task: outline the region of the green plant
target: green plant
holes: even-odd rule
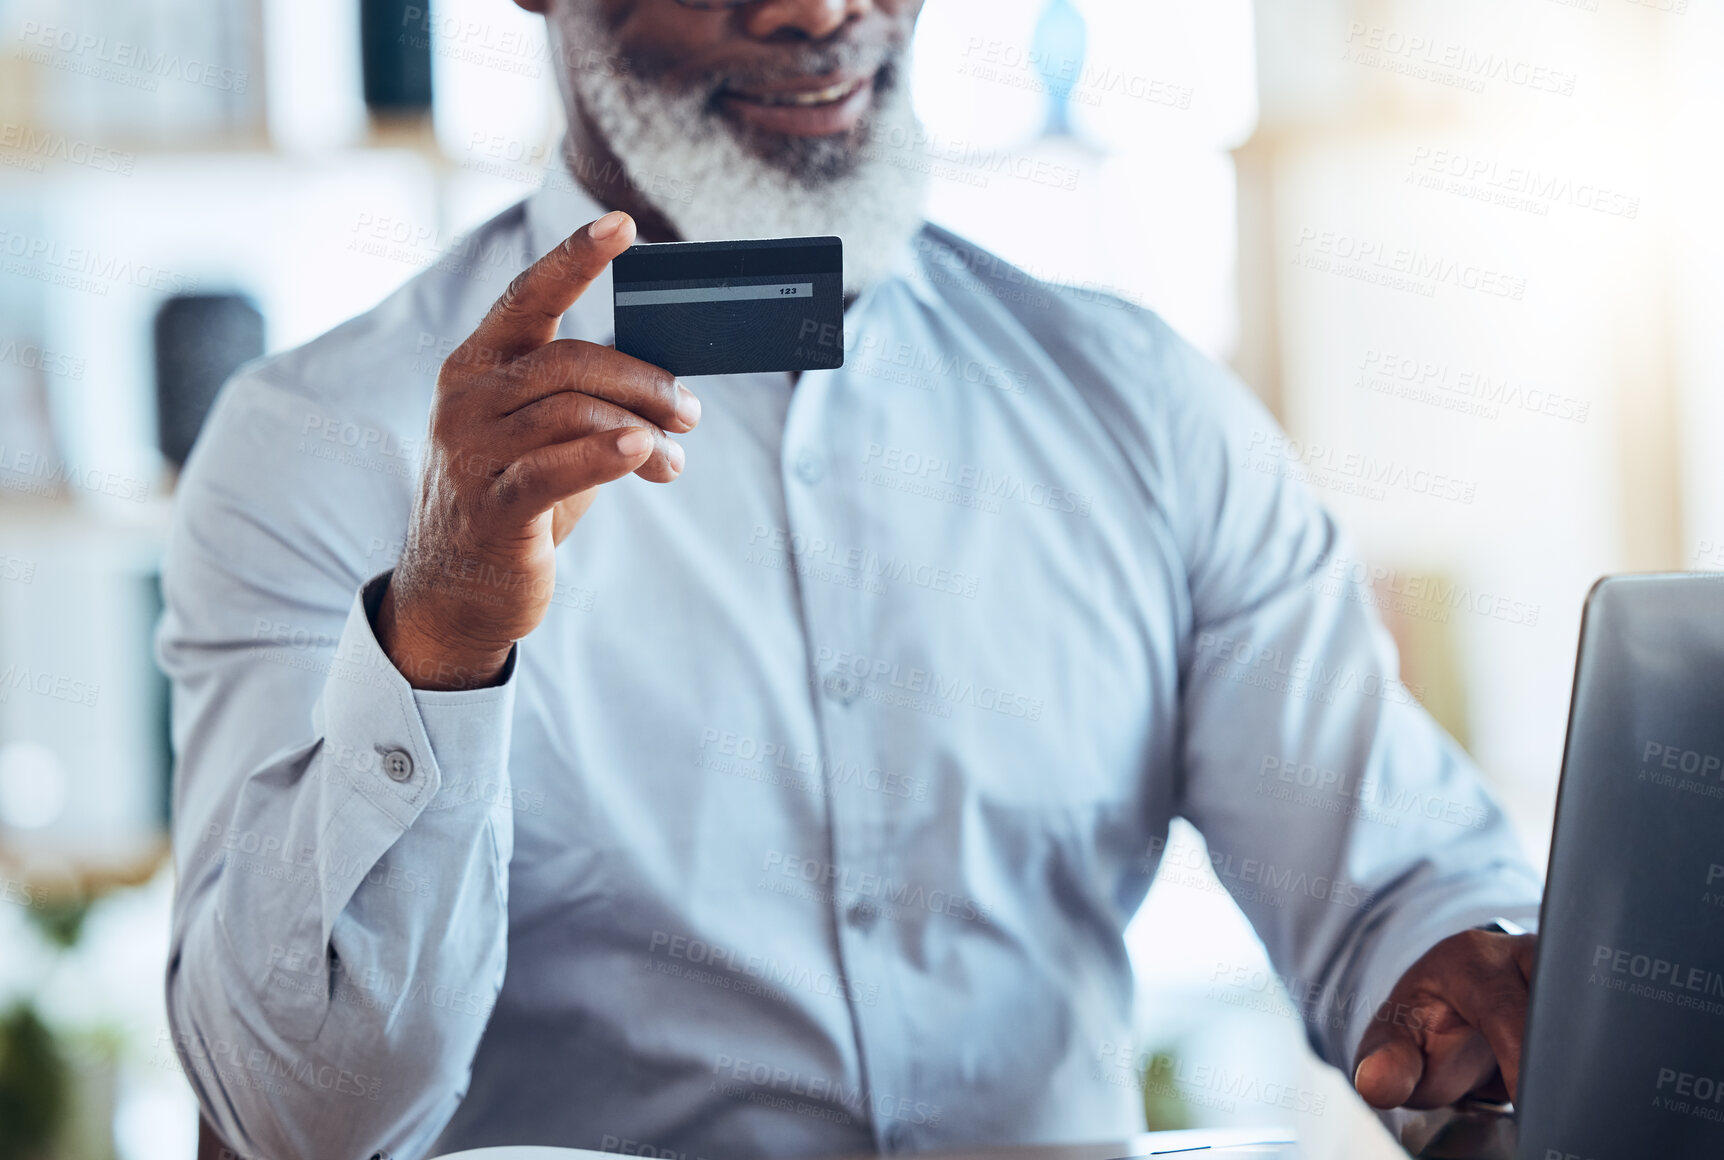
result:
[[[1154,1131],[1187,1129],[1193,1126],[1189,1108],[1169,1078],[1179,1074],[1178,1056],[1174,1049],[1164,1049],[1154,1053],[1142,1073],[1141,1086],[1146,1123],[1149,1130]]]
[[[18,1003],[0,1019],[0,1160],[34,1160],[45,1155],[65,1117],[70,1094],[69,1073],[52,1034],[31,1003]]]

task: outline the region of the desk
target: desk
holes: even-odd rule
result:
[[[1152,1132],[1120,1141],[1068,1145],[988,1148],[975,1150],[917,1153],[917,1160],[1109,1160],[1164,1155],[1206,1160],[1297,1160],[1298,1155],[1291,1132],[1271,1130]],[[437,1160],[617,1160],[617,1154],[569,1149],[524,1146],[479,1149],[444,1155]]]

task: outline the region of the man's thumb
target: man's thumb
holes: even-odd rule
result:
[[[1355,1088],[1367,1103],[1379,1110],[1403,1106],[1411,1097],[1423,1076],[1424,1066],[1423,1052],[1415,1044],[1405,1039],[1397,1038],[1380,1045],[1360,1060],[1353,1078]]]

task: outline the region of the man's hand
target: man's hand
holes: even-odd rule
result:
[[[1402,977],[1362,1038],[1354,1073],[1354,1086],[1368,1103],[1380,1110],[1404,1106],[1420,1109],[1442,1107],[1470,1094],[1513,1099],[1516,1090],[1537,935],[1512,936],[1488,931],[1466,931],[1443,940],[1419,960]]]
[[[496,682],[514,643],[541,623],[555,586],[555,550],[592,504],[598,486],[633,472],[650,481],[669,482],[683,469],[683,449],[665,434],[691,431],[701,415],[697,400],[669,372],[601,345],[554,338],[561,317],[636,235],[632,218],[614,211],[575,233],[520,275],[440,369],[431,411],[426,459],[402,554],[377,614],[378,643],[412,685],[430,689],[472,688]]]

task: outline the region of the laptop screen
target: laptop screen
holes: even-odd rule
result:
[[[1724,576],[1611,577],[1594,588],[1586,607],[1556,818],[1519,1099],[1520,1160],[1640,1160],[1645,1157],[1724,1157]]]

